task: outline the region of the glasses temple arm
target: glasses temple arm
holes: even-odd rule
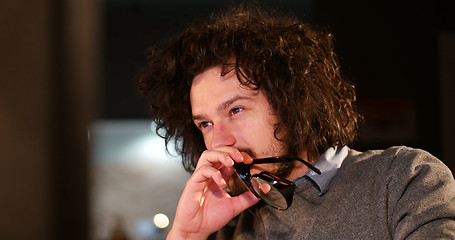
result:
[[[302,163],[312,170],[313,171],[320,175],[321,173],[321,171],[317,168],[313,166],[313,165],[302,159],[295,157],[270,157],[266,158],[254,159],[252,164],[249,165],[256,164],[274,163],[286,161],[291,161],[296,160]]]
[[[317,173],[319,176],[321,173],[321,171],[317,168],[313,166],[313,165],[302,159],[298,158],[294,159],[297,160],[305,165],[313,171]]]

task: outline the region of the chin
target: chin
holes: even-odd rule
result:
[[[289,177],[293,170],[295,166],[295,161],[290,162],[280,163],[277,167],[275,171],[271,172],[273,174],[281,178],[286,179]]]

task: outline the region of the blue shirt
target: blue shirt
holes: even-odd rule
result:
[[[349,147],[345,146],[339,149],[337,147],[333,147],[329,148],[326,152],[321,155],[314,165],[317,168],[321,171],[320,175],[313,171],[309,170],[303,175],[293,180],[293,182],[297,185],[303,184],[304,182],[308,181],[312,182],[315,187],[319,190],[319,195],[323,195],[330,187],[330,183],[333,178],[336,174],[340,167],[343,161],[348,155],[348,148]]]

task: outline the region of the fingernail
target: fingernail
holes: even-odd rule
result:
[[[243,161],[243,156],[240,152],[236,152],[235,156],[237,157],[235,158],[239,158],[237,159]]]
[[[234,162],[231,158],[230,156],[226,156],[225,160],[228,164],[232,166],[234,163]]]

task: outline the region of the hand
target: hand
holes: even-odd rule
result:
[[[249,191],[235,197],[231,197],[226,191],[227,184],[229,177],[236,171],[233,167],[234,161],[239,162],[252,163],[252,159],[247,153],[241,153],[236,149],[232,147],[223,147],[215,150],[205,151],[201,156],[194,172],[187,182],[178,204],[175,219],[171,230],[168,235],[168,239],[205,239],[212,233],[220,229],[224,226],[233,218],[246,209],[257,203],[259,199],[255,197],[253,193]]]

